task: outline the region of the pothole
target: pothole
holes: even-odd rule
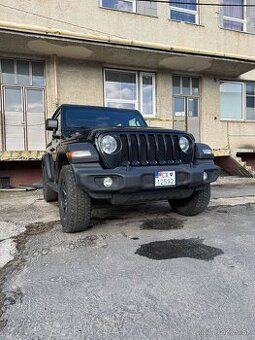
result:
[[[162,241],[151,242],[151,243],[141,245],[135,253],[141,256],[144,256],[151,259],[158,260],[172,259],[181,258],[189,258],[207,261],[213,260],[217,256],[221,255],[224,253],[221,249],[213,247],[203,244],[203,240],[198,238],[192,238],[188,239],[177,239]]]

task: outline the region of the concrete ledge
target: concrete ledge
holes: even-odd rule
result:
[[[220,177],[216,182],[212,183],[212,186],[230,186],[247,185],[255,185],[255,178],[251,177],[243,177],[231,176],[228,176],[224,177]]]
[[[0,189],[0,192],[19,192],[34,191],[38,189],[38,187],[19,187],[15,188],[8,188]]]

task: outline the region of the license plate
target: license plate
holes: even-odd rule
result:
[[[162,187],[171,186],[175,186],[176,182],[176,175],[175,171],[155,171],[155,187]]]

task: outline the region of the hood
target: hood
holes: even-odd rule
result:
[[[193,140],[194,139],[192,135],[184,131],[169,129],[162,128],[158,127],[124,127],[118,126],[114,127],[107,127],[88,129],[83,129],[77,130],[74,132],[70,132],[69,136],[64,139],[69,142],[80,142],[89,141],[94,142],[95,138],[96,138],[101,134],[110,133],[108,134],[121,133],[131,132],[136,133],[168,133],[177,135],[180,134],[187,134],[191,136]]]

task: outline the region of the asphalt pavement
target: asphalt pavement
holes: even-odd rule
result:
[[[254,183],[213,186],[211,204],[205,212],[196,217],[182,217],[172,212],[167,202],[143,204],[121,207],[103,207],[95,209],[93,216],[93,227],[86,232],[74,234],[63,234],[59,222],[57,203],[48,204],[43,201],[41,191],[12,193],[0,193],[0,312],[0,340],[93,339],[253,339],[255,335],[255,206]]]

